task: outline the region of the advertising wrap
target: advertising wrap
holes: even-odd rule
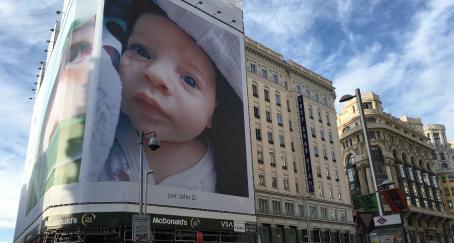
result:
[[[200,1],[162,0],[108,0],[102,1],[74,0],[66,11],[60,33],[46,68],[44,79],[37,95],[26,163],[28,180],[22,189],[17,222],[15,239],[25,234],[46,218],[45,210],[66,205],[83,205],[85,212],[70,212],[79,213],[95,212],[92,207],[102,205],[105,213],[112,204],[138,205],[140,200],[141,162],[144,168],[146,204],[150,205],[246,214],[254,214],[246,83],[244,43],[241,1],[213,1],[205,4]],[[147,147],[150,137],[158,139],[161,145],[156,151]],[[134,212],[137,208],[125,207],[124,211]],[[48,225],[59,221],[46,221]]]

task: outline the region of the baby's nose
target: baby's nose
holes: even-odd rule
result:
[[[173,91],[172,93],[173,88],[172,87],[173,83],[170,81],[174,78],[171,71],[169,67],[167,67],[164,65],[150,65],[145,72],[145,78],[148,83],[153,86],[154,89],[159,91],[163,93],[165,95],[172,95]]]

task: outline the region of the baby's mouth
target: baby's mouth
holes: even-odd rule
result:
[[[141,108],[144,115],[146,117],[152,120],[162,120],[169,119],[169,118],[168,114],[164,111],[160,104],[153,98],[144,93],[139,93],[135,98],[136,102],[138,103],[140,108]]]

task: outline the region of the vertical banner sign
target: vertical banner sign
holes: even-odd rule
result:
[[[298,105],[299,111],[302,136],[302,142],[304,154],[304,158],[306,169],[306,176],[307,180],[308,192],[312,193],[315,192],[314,187],[312,168],[310,155],[310,151],[307,132],[307,127],[305,117],[304,105],[303,96],[301,95],[299,96],[298,97]]]

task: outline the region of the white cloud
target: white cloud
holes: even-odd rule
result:
[[[359,87],[363,91],[373,91],[380,95],[385,107],[395,116],[406,114],[411,116],[422,117],[424,123],[441,123],[447,125],[448,137],[454,138],[454,127],[450,126],[454,121],[454,97],[451,93],[454,88],[454,70],[452,66],[454,62],[454,31],[452,27],[452,20],[454,16],[454,1],[433,1],[428,4],[428,8],[416,14],[412,22],[413,26],[408,33],[403,33],[401,40],[402,51],[386,52],[379,43],[373,43],[363,52],[351,58],[344,69],[335,76],[335,84],[339,96],[345,93],[352,93],[355,88]]]
[[[46,39],[51,35],[49,30],[60,16],[54,13],[62,4],[61,0],[36,1],[16,0],[12,1],[0,1],[0,44],[0,52],[3,57],[0,61],[0,104],[0,127],[1,131],[0,136],[0,183],[7,192],[0,197],[0,229],[11,229],[15,227],[20,190],[23,183],[23,166],[24,162],[33,103],[28,98],[33,96],[32,90],[39,61],[43,59],[45,54],[43,50],[47,47]]]
[[[22,41],[29,44],[35,44],[40,43],[49,36],[49,29],[51,28],[52,18],[55,21],[60,18],[54,13],[62,3],[62,2],[58,0],[38,1],[16,0],[13,5],[10,1],[0,1],[0,21],[2,28],[8,36],[16,37],[18,41]]]

